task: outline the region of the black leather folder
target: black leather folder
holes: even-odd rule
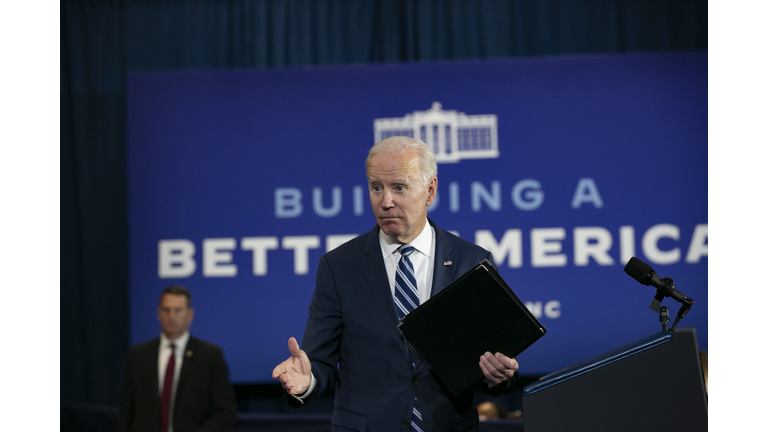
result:
[[[545,334],[546,330],[512,291],[488,260],[484,260],[454,282],[404,317],[398,325],[412,351],[429,364],[452,393],[457,397],[467,391],[484,378],[479,365],[480,357],[487,351],[493,353],[500,352],[509,357],[516,357]]]

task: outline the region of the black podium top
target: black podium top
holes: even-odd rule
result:
[[[545,376],[538,381],[524,388],[524,396],[529,395],[604,366],[623,359],[667,342],[671,341],[671,331],[658,333],[585,361]]]
[[[661,332],[544,377],[524,389],[523,406],[526,432],[550,432],[554,431],[585,432],[645,432],[659,429],[680,432],[698,432],[707,430],[708,416],[707,396],[699,350],[694,327],[684,327],[668,332]]]

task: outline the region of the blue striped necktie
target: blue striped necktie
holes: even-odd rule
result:
[[[394,299],[398,316],[401,319],[416,308],[420,303],[414,268],[409,258],[410,254],[416,250],[413,246],[404,245],[397,249],[401,256],[397,268],[395,280],[395,294]]]
[[[395,293],[394,298],[395,308],[399,318],[401,319],[416,308],[420,303],[414,268],[412,263],[408,257],[416,249],[412,246],[404,245],[397,249],[401,256],[396,270],[395,283]],[[414,403],[411,421],[411,430],[418,432],[422,432],[422,417],[419,408],[418,398],[414,397]],[[415,368],[415,357],[411,355],[412,366]]]

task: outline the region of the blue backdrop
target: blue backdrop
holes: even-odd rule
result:
[[[438,225],[492,251],[502,276],[548,330],[547,335],[519,357],[522,374],[544,374],[586,359],[661,330],[657,314],[648,308],[655,291],[636,282],[622,271],[631,255],[650,263],[660,275],[674,278],[678,289],[697,301],[680,325],[696,327],[701,349],[707,350],[707,53],[592,56],[279,69],[134,73],[128,76],[129,199],[132,343],[158,336],[155,305],[162,287],[180,282],[192,291],[196,316],[191,333],[222,346],[235,383],[271,381],[272,368],[288,356],[287,341],[291,335],[301,340],[320,256],[336,244],[375,226],[367,195],[364,162],[368,149],[380,135],[410,133],[434,145],[442,159],[454,160],[438,164],[439,198],[429,215]],[[666,298],[673,317],[679,306]]]

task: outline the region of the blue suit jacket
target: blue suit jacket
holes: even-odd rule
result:
[[[313,299],[309,309],[309,317],[301,347],[311,360],[313,372],[317,380],[316,387],[306,403],[327,392],[336,391],[332,421],[332,431],[392,431],[407,428],[410,421],[414,395],[423,403],[422,414],[425,432],[476,430],[478,422],[476,407],[478,392],[471,392],[457,399],[449,395],[426,362],[422,361],[413,369],[405,341],[397,326],[398,322],[378,237],[379,230],[377,226],[372,230],[325,254],[320,260]],[[484,259],[494,262],[488,251],[439,228],[429,221],[435,229],[436,241],[432,296]],[[498,387],[478,389],[492,394],[509,390],[513,384],[510,380]],[[298,406],[295,399],[288,397],[292,406]]]

